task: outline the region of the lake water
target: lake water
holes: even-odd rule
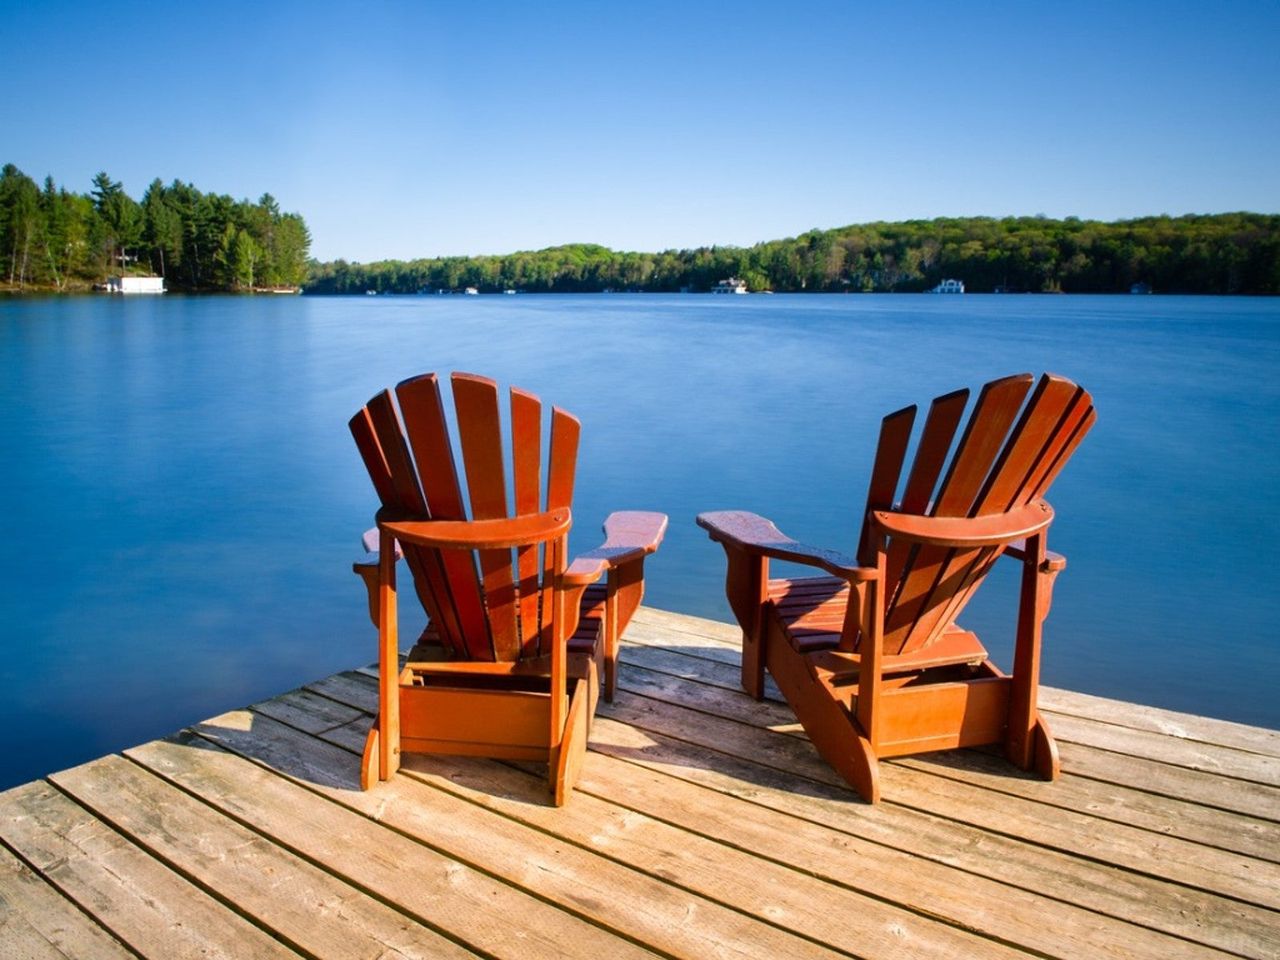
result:
[[[1012,372],[1054,370],[1092,391],[1101,419],[1050,493],[1058,515],[1048,543],[1069,558],[1046,630],[1045,683],[1279,728],[1276,552],[1280,529],[1280,300],[1152,297],[528,296],[521,297],[13,299],[0,301],[0,497],[4,551],[0,566],[0,788],[129,745],[375,657],[362,586],[349,570],[375,502],[345,422],[375,391],[421,371],[469,370],[522,386],[578,414],[584,425],[572,548],[590,549],[605,513],[622,508],[665,510],[672,518],[666,544],[649,565],[647,603],[727,620],[721,551],[692,521],[699,510],[743,507],[769,516],[797,539],[852,550],[880,417],[893,409]],[[1008,666],[1015,564],[1011,564],[963,618]]]

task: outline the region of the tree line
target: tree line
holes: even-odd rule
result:
[[[1112,222],[1039,217],[995,218],[979,217],[869,223],[807,233],[746,248],[724,246],[646,253],[614,251],[598,245],[576,244],[500,256],[450,257],[359,264],[340,260],[312,265],[303,291],[313,293],[417,293],[473,287],[481,291],[596,292],[610,289],[665,292],[708,290],[723,278],[740,277],[752,291],[907,292],[929,290],[947,277],[962,280],[969,291],[1126,293],[1137,283],[1162,293],[1280,294],[1280,215],[1233,213],[1215,215],[1162,216]]]
[[[169,186],[155,178],[138,202],[104,171],[94,176],[89,194],[76,193],[57,186],[49,175],[40,186],[11,163],[0,169],[0,285],[16,290],[32,289],[77,290],[102,282],[110,274],[144,274],[164,276],[166,289],[186,291],[227,291],[300,286],[307,276],[310,236],[302,216],[283,212],[269,193],[254,203],[200,190],[176,179]]]

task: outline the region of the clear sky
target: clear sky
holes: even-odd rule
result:
[[[1023,3],[707,2],[506,2],[86,3],[0,0],[0,160],[79,192],[104,168],[136,198],[156,176],[251,200],[267,192],[308,220],[315,257],[357,260],[503,252],[585,241],[631,250],[750,243],[858,222],[954,215],[1039,214],[1111,219],[1159,213],[1280,212],[1280,2]]]

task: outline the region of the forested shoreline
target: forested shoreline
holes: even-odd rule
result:
[[[296,287],[313,294],[412,293],[474,289],[484,292],[704,291],[731,277],[741,278],[753,292],[919,292],[950,278],[962,280],[970,292],[1127,293],[1135,284],[1158,293],[1280,294],[1280,215],[1251,213],[1147,217],[1113,222],[1039,217],[978,217],[870,223],[809,232],[748,247],[716,246],[648,253],[615,251],[597,244],[574,244],[494,256],[458,256],[367,263],[309,260],[310,235],[301,214],[282,212],[270,193],[253,202],[200,191],[191,183],[153,181],[138,202],[105,172],[97,174],[88,193],[68,191],[46,176],[42,186],[9,163],[0,170],[0,290],[85,290],[114,274],[159,274],[169,290],[201,292]]]
[[[730,277],[742,278],[753,291],[801,292],[911,292],[929,290],[945,278],[961,279],[970,292],[1128,293],[1136,283],[1159,293],[1280,294],[1280,214],[1231,213],[1214,215],[1160,216],[1112,222],[1038,217],[1002,218],[973,217],[863,224],[806,233],[749,247],[710,247],[654,253],[620,252],[594,244],[575,244],[506,255],[350,263],[343,260],[312,264],[303,292],[326,294],[458,291],[470,286],[484,293],[512,289],[528,292],[703,291]]]
[[[264,194],[256,203],[200,190],[176,179],[167,186],[156,178],[137,202],[103,171],[94,177],[89,194],[70,192],[46,176],[42,187],[11,163],[0,169],[0,290],[79,292],[104,281],[110,275],[153,275],[165,277],[165,288],[175,291],[240,291],[276,287],[300,287],[307,275],[310,235],[300,214],[282,212],[271,194]]]

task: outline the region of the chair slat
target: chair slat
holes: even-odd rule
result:
[[[545,509],[549,510],[570,507],[572,501],[581,426],[576,417],[557,407],[553,407],[552,412]],[[550,653],[553,640],[553,592],[555,575],[553,551],[548,547],[544,551],[542,585],[540,605],[541,627],[539,634],[539,648],[541,653]]]
[[[472,375],[455,373],[452,378],[455,407],[473,519],[479,520],[509,517],[497,384],[493,380]],[[495,659],[503,661],[519,658],[520,646],[516,623],[516,599],[511,550],[477,550]]]
[[[872,510],[892,508],[917,409],[913,404],[883,418],[867,498],[867,506],[863,516],[862,530],[858,553],[859,563],[866,565],[874,564],[874,547],[871,541],[869,515]]]
[[[514,507],[517,515],[539,513],[541,505],[541,404],[536,396],[513,387],[510,392],[512,425],[511,432],[514,486]],[[539,547],[535,545],[516,549],[517,582],[519,610],[519,636],[524,657],[537,655],[539,628]]]
[[[366,407],[387,467],[390,474],[396,500],[394,506],[411,513],[425,514],[426,508],[414,468],[390,392],[385,390],[370,400]]]
[[[349,426],[359,452],[382,505],[388,507],[399,506],[389,468],[376,435],[368,409],[362,408],[349,422]]]
[[[435,519],[461,520],[466,518],[438,380],[434,373],[402,381],[395,389],[423,488],[429,516]],[[491,655],[486,616],[483,607],[479,581],[471,553],[458,551],[438,552],[437,564],[441,567],[444,580],[439,605],[445,617],[442,632],[448,635],[450,645],[470,658],[489,659]]]
[[[929,505],[969,397],[969,390],[965,388],[937,398],[932,401],[908,479],[900,507],[904,512],[923,513]]]
[[[1043,476],[1036,481],[1027,500],[1044,495],[1062,468],[1072,455],[1079,444],[1095,423],[1097,418],[1090,398],[1086,393],[1084,399],[1088,401],[1087,406],[1083,406],[1079,420],[1071,428],[1069,433],[1064,429],[1063,434],[1065,439],[1061,447],[1052,457],[1046,457],[1049,466]]]

